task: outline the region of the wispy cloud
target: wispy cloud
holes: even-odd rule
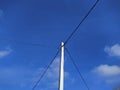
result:
[[[23,89],[27,88],[27,90],[33,89],[32,88],[35,82],[33,81],[38,80],[38,78],[40,74],[40,72],[44,71],[42,70],[44,69],[40,70],[41,69],[37,70],[32,68],[24,67],[20,67],[16,66],[18,67],[1,67],[0,70],[0,83],[1,83],[6,86],[8,85],[9,86],[13,86],[14,88],[14,86],[18,88],[18,89],[25,90]],[[39,73],[37,72],[40,71]]]
[[[44,79],[46,81],[44,81],[47,86],[47,89],[46,90],[49,89],[47,90],[54,88],[58,88],[59,74],[59,67],[60,61],[59,63],[60,59],[58,58],[56,58],[56,59],[47,72]],[[70,75],[68,71],[67,73],[65,70],[65,78],[68,79],[69,78],[70,80],[70,76],[68,75]],[[44,68],[39,68],[37,72],[43,72],[44,70]],[[37,76],[40,75],[39,73]],[[39,77],[35,78],[38,79],[38,78]],[[72,81],[72,80],[71,79],[71,81]],[[48,83],[48,81],[49,81],[49,82]],[[45,90],[45,87],[44,89]]]
[[[93,69],[92,72],[93,72],[100,76],[104,78],[107,83],[111,83],[118,82],[120,79],[120,67],[116,65],[112,65],[112,66],[105,64],[107,65],[101,65]]]
[[[21,89],[22,89],[26,88],[31,89],[35,83],[39,78],[45,69],[46,68],[36,68],[36,69],[24,67],[0,67],[0,83],[3,83],[5,85],[16,86]],[[59,74],[59,58],[57,58],[54,63],[53,63],[48,71],[45,75],[40,83],[38,84],[41,84],[36,87],[41,89],[39,90],[51,90],[56,89],[58,88]],[[72,83],[73,83],[73,80],[74,78],[70,76],[69,72],[66,72],[65,70],[65,79]]]
[[[97,67],[94,69],[94,73],[95,72],[102,76],[107,77],[116,76],[120,75],[120,67],[116,65],[111,66],[107,65],[101,65]]]
[[[23,88],[27,86],[27,87],[30,86],[31,82],[32,83],[31,77],[32,79],[32,73],[34,70],[26,68],[14,67],[3,67],[1,68],[0,69],[0,83],[4,84],[2,85],[16,86],[19,88]]]
[[[105,52],[110,56],[120,57],[120,44],[116,44],[112,46],[106,46],[104,49]]]
[[[53,64],[51,66],[47,73],[47,77],[49,78],[53,78],[54,79],[59,78],[59,71],[60,59],[58,57]],[[65,77],[69,77],[69,73],[65,71]]]
[[[5,49],[0,50],[0,58],[2,58],[8,55],[12,52],[12,49],[10,47],[6,47]]]

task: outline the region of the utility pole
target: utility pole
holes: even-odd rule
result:
[[[59,76],[60,74],[59,79],[59,90],[64,90],[64,43],[62,41],[61,46],[61,52],[60,65],[60,69]]]

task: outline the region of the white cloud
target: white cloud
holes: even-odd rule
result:
[[[51,66],[47,73],[47,77],[50,78],[54,79],[58,78],[59,68],[59,58],[57,58]]]
[[[47,77],[50,78],[55,79],[59,78],[59,67],[60,61],[59,63],[60,59],[58,57],[51,66],[47,73]],[[65,77],[68,77],[69,75],[69,73],[65,71]]]
[[[107,65],[101,65],[97,67],[94,69],[94,72],[102,76],[107,77],[111,77],[120,75],[120,67],[116,65],[111,66]]]
[[[60,59],[58,58],[57,57],[47,72],[42,80],[43,81],[39,84],[43,84],[48,88],[43,88],[43,90],[49,90],[58,88],[59,74],[59,69]],[[40,68],[35,72],[37,72],[36,76],[33,77],[37,77],[33,79],[34,83],[36,82],[41,75],[45,69],[46,68]],[[73,80],[75,81],[73,77],[70,76],[69,72],[65,71],[65,80],[69,80],[69,83],[74,83]],[[41,88],[42,85],[38,85],[38,89],[39,87],[40,86]]]
[[[114,45],[110,47],[111,46],[106,46],[104,50],[107,54],[108,53],[109,56],[113,56],[120,57],[120,44],[116,44]]]
[[[4,68],[0,68],[0,83],[6,84],[12,86],[17,86],[19,88],[26,88],[26,87],[31,89],[33,85],[34,85],[41,75],[45,69],[46,68],[40,68],[34,69],[30,68],[30,69],[26,67],[2,67]],[[45,75],[37,87],[38,89],[39,87],[42,88],[44,89],[42,90],[52,90],[58,88],[58,84],[59,78],[58,80],[59,70],[59,58],[57,58],[53,64],[52,63],[51,67]],[[65,78],[71,82],[72,84],[73,79],[68,72],[65,72]],[[42,85],[46,87],[43,88]],[[9,82],[10,81],[12,82]]]
[[[60,60],[61,59],[57,58],[55,60],[48,70],[44,78],[45,84],[46,84],[48,89],[51,88],[58,88],[59,74],[59,68]],[[36,75],[37,77],[35,81],[36,83],[36,81],[40,75],[40,72],[42,72],[46,69],[44,68],[40,68],[37,70],[37,74],[39,75]],[[65,70],[65,77],[66,79],[69,78],[69,72],[66,72]],[[49,82],[48,83],[48,81],[49,81]]]
[[[102,77],[105,81],[107,83],[112,84],[110,83],[115,83],[120,82],[120,66],[114,65],[111,66],[106,64],[107,65],[101,65],[93,69],[92,72],[93,72],[99,76],[101,76],[101,79]]]
[[[8,47],[3,50],[0,50],[0,58],[2,58],[8,55],[12,52],[12,49]]]

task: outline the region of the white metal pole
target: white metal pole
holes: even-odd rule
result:
[[[61,54],[60,67],[60,77],[59,86],[59,90],[64,90],[64,43],[62,41],[61,46]]]

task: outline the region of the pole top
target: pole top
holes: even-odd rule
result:
[[[64,46],[64,42],[61,42],[61,46]]]

